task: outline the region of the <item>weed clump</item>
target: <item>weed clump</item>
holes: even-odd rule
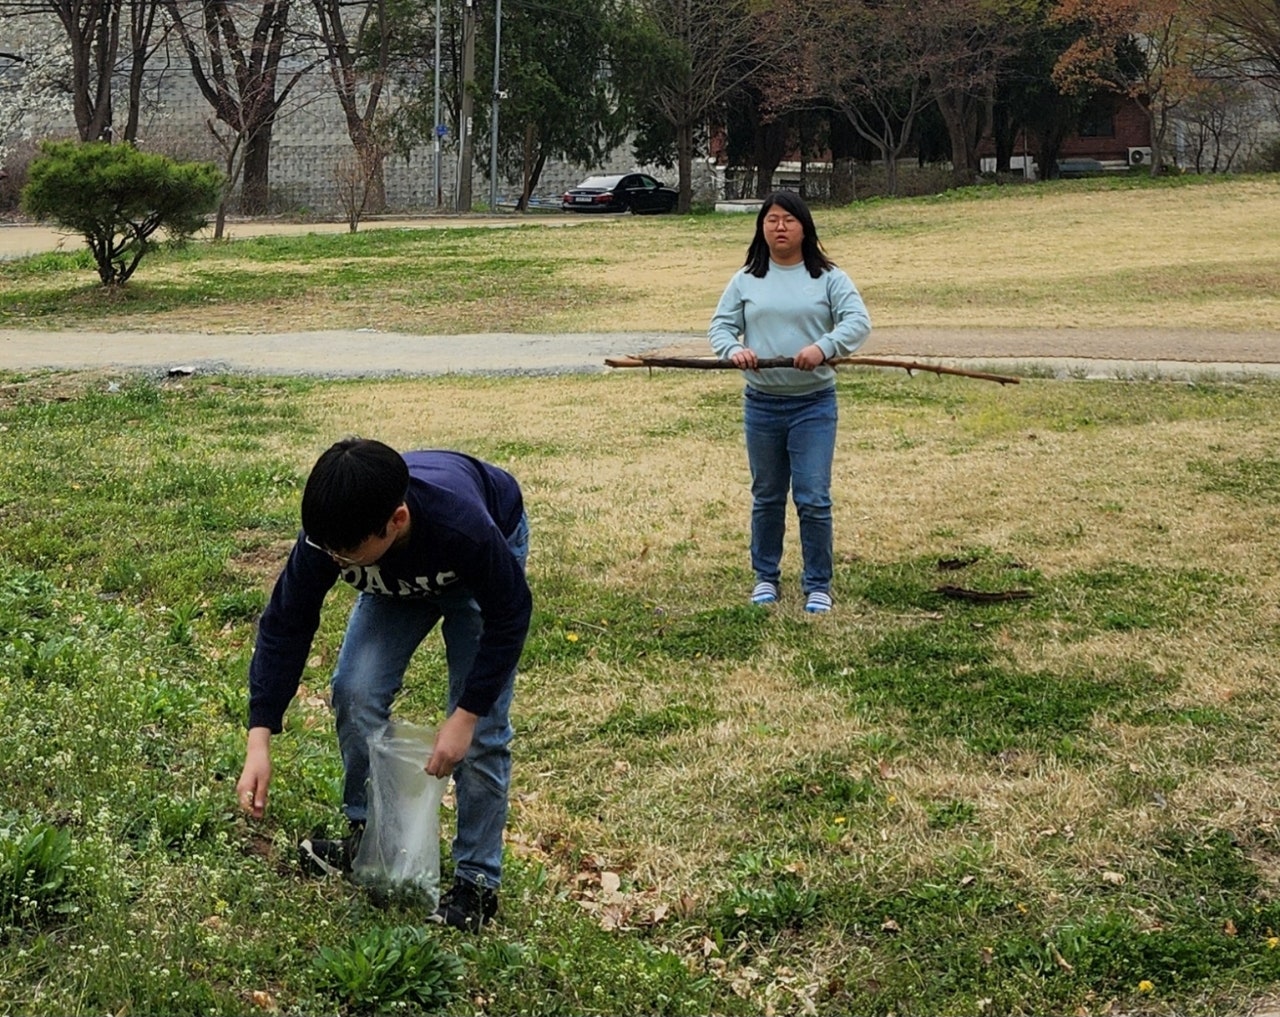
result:
[[[345,947],[320,947],[314,966],[319,987],[338,1001],[343,1013],[384,1013],[405,1008],[418,1012],[442,1012],[455,998],[462,969],[461,959],[443,949],[421,929],[410,927],[376,927],[354,937]]]

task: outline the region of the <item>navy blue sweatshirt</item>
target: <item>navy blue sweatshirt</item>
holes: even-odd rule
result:
[[[532,600],[523,570],[506,543],[524,515],[522,495],[516,479],[501,469],[461,453],[434,450],[404,453],[411,477],[406,499],[411,521],[408,541],[369,566],[340,567],[323,551],[307,543],[300,533],[260,621],[249,671],[249,726],[280,732],[286,707],[295,695],[319,623],[322,603],[339,578],[365,593],[422,599],[465,591],[478,603],[484,621],[479,648],[458,707],[482,716],[488,713],[521,654],[531,618]]]

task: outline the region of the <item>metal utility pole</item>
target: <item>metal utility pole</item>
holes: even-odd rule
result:
[[[474,0],[464,0],[462,89],[459,122],[459,156],[457,202],[456,211],[470,211],[472,207],[472,168],[473,154],[472,127],[475,54],[475,11]]]
[[[502,0],[496,0],[496,12],[491,115],[490,164],[490,195],[489,206],[491,214],[497,211],[498,172],[499,102],[503,96],[500,90],[500,70],[502,7]]]
[[[441,41],[441,0],[436,0],[435,11],[434,87],[433,135],[434,139],[434,168],[435,202],[437,209],[443,209],[441,154],[443,135],[443,126],[440,115],[441,109],[440,77]]]

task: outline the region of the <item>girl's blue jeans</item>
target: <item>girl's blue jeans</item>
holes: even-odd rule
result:
[[[757,581],[780,582],[788,492],[796,505],[803,565],[802,590],[806,594],[816,590],[829,591],[833,572],[833,545],[831,477],[837,427],[837,403],[834,387],[801,396],[772,395],[747,387],[744,402],[744,426],[747,452],[752,479],[751,562]]]
[[[343,809],[350,822],[365,821],[367,814],[366,782],[369,774],[368,739],[388,723],[393,700],[400,689],[412,654],[437,623],[441,624],[448,670],[448,714],[455,709],[476,654],[484,623],[478,606],[467,591],[463,590],[430,599],[407,599],[366,593],[359,596],[351,613],[332,681],[332,698],[344,768]],[[456,834],[451,848],[456,877],[495,889],[501,880],[504,827],[507,819],[512,729],[508,715],[516,681],[513,668],[494,707],[478,721],[469,753],[454,772],[457,812]],[[527,562],[529,530],[526,518],[508,539],[508,545],[523,568]]]

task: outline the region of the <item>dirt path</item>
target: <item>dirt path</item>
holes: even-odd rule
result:
[[[426,375],[456,373],[559,373],[603,371],[605,357],[650,352],[704,356],[709,352],[702,335],[653,332],[633,333],[414,335],[369,331],[341,331],[251,334],[0,331],[0,370],[97,369],[159,373],[195,371],[330,376]],[[1064,377],[1117,377],[1280,374],[1280,335],[1269,333],[1213,333],[1130,330],[932,330],[887,328],[877,330],[861,352],[868,355],[1007,370],[1029,366]]]

